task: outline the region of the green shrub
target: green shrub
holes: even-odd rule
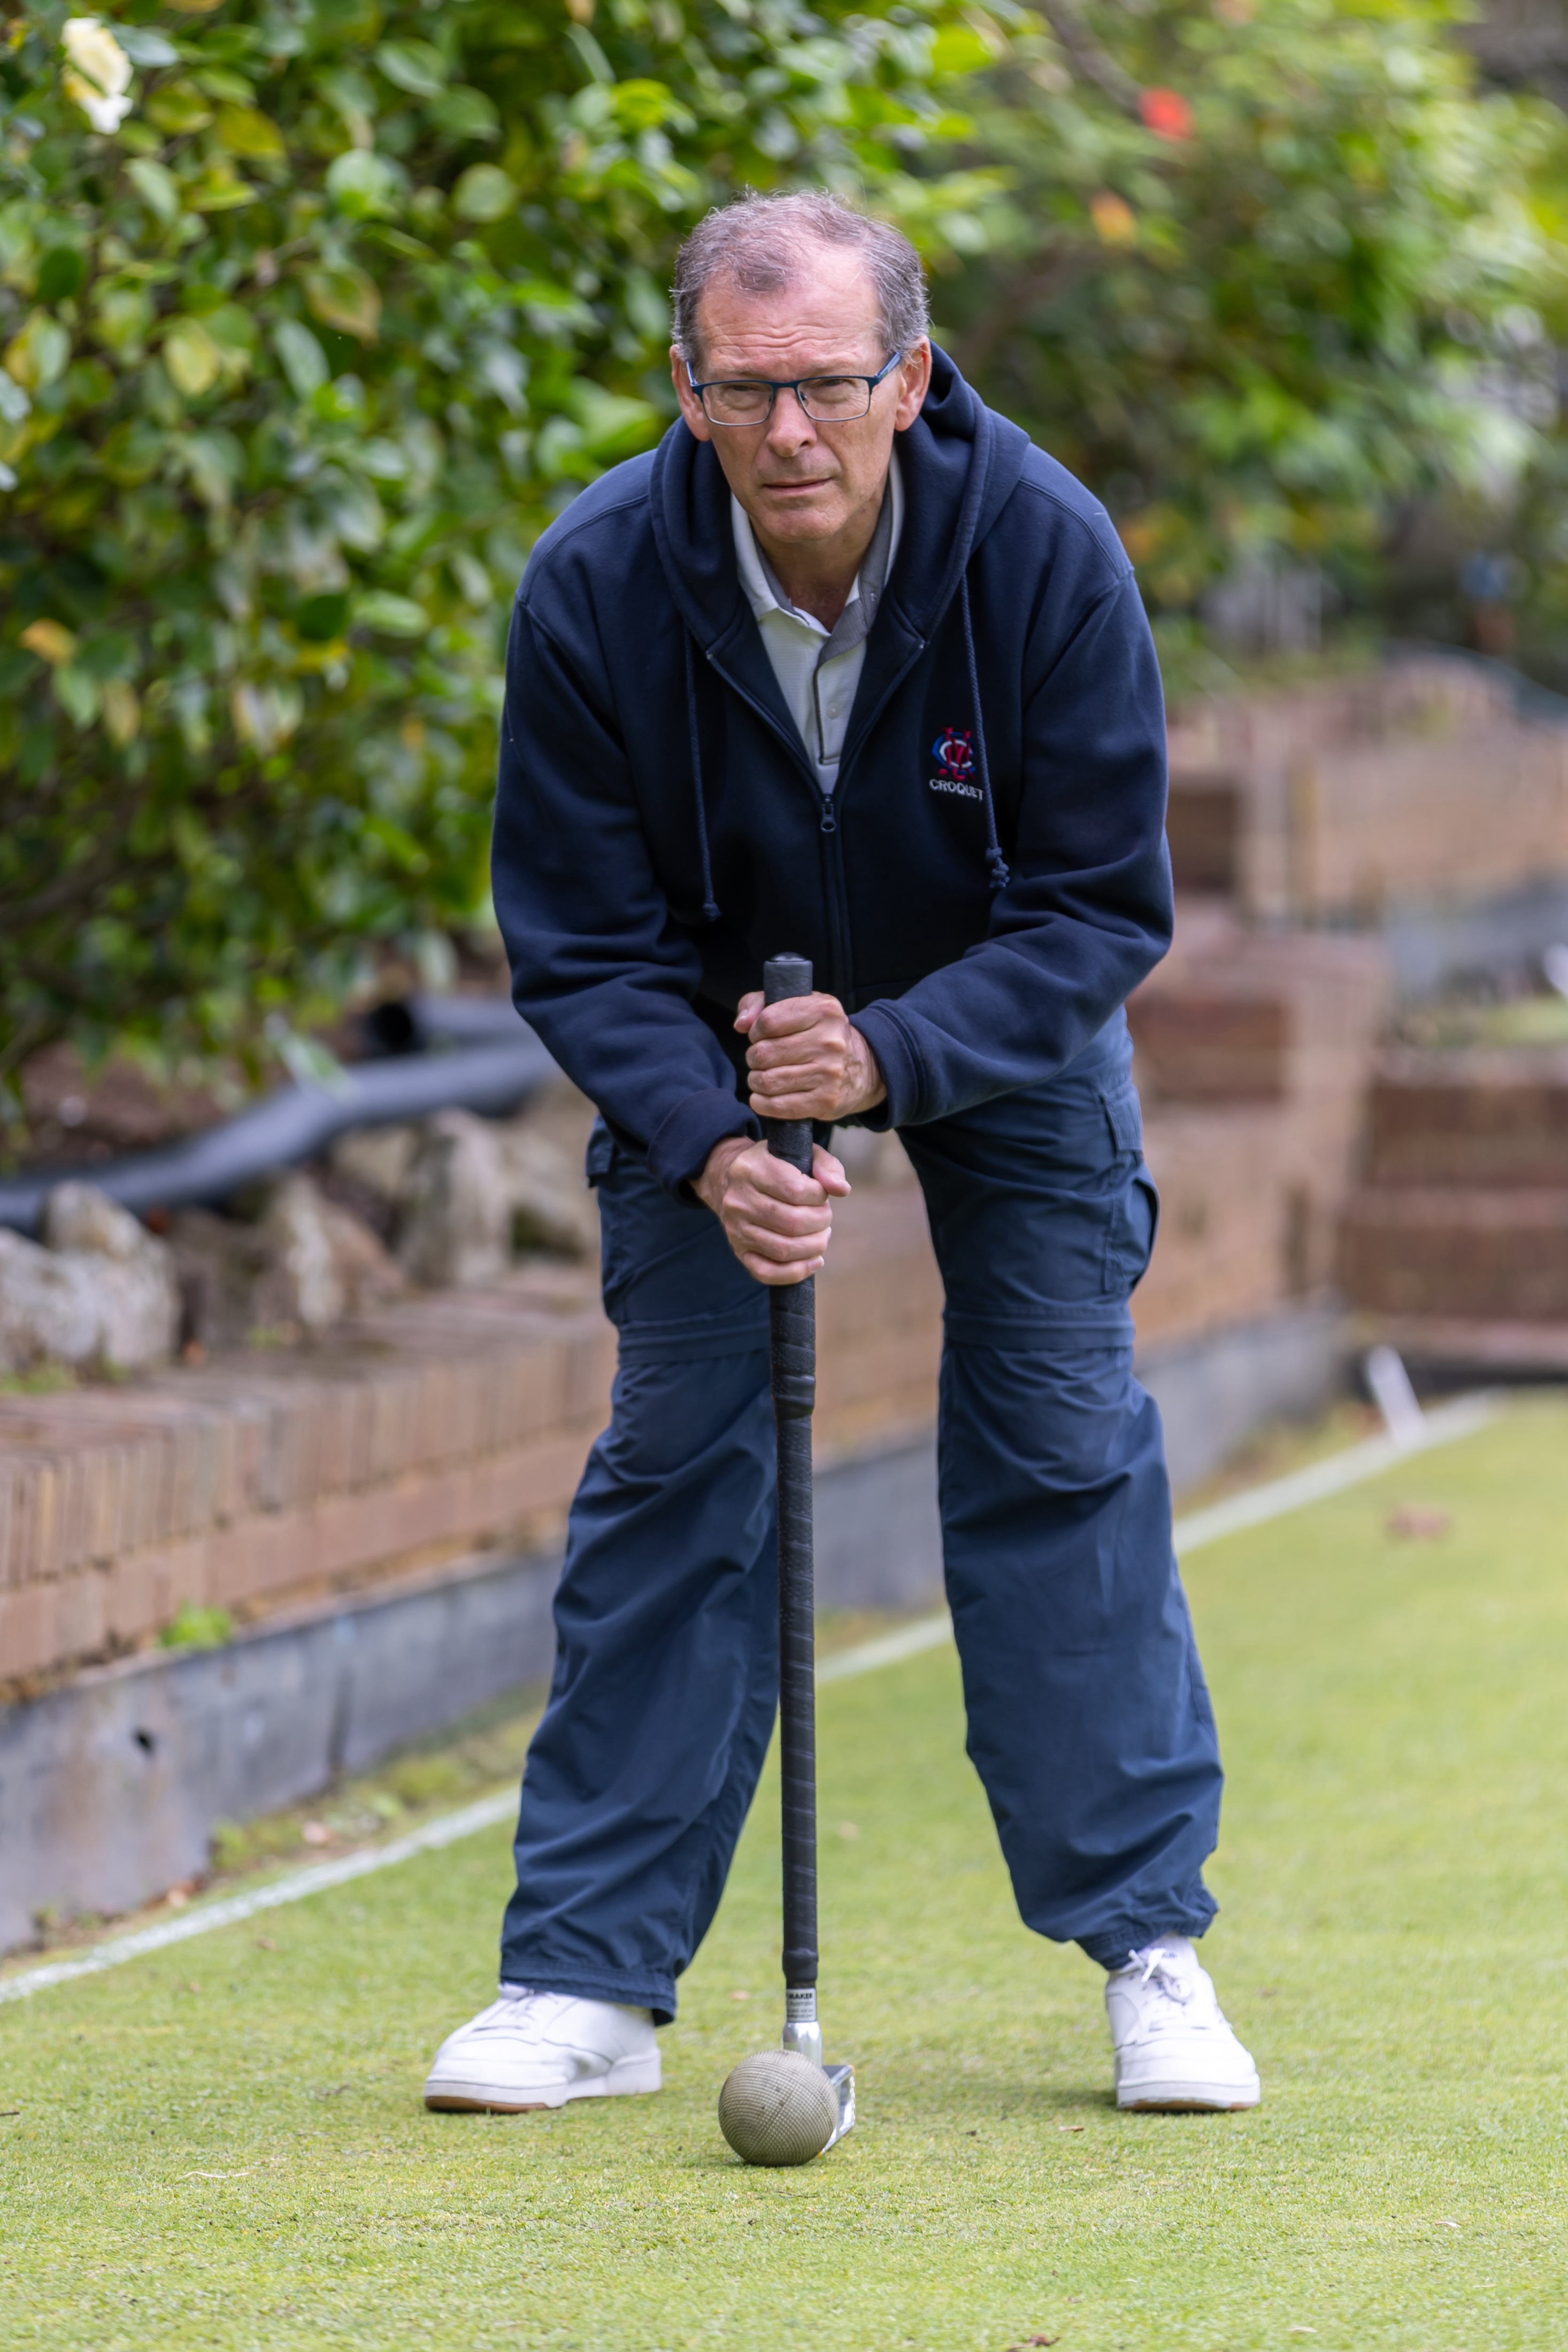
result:
[[[979,151],[1010,174],[1012,219],[986,258],[943,291],[959,354],[994,398],[1109,500],[1153,607],[1183,612],[1237,560],[1268,551],[1336,566],[1348,584],[1370,570],[1394,519],[1414,500],[1456,496],[1504,517],[1555,413],[1552,341],[1568,336],[1568,278],[1550,190],[1564,155],[1563,116],[1541,100],[1478,92],[1457,31],[1468,11],[1444,0],[1149,0],[1134,8],[1100,0],[1043,0],[976,108]]]
[[[916,184],[906,166],[916,149],[964,129],[932,92],[946,0],[806,12],[795,0],[239,0],[164,15],[134,0],[103,35],[69,33],[64,6],[26,0],[0,27],[0,1071],[52,1036],[137,1039],[163,1055],[252,1048],[262,1021],[321,1013],[352,983],[370,942],[426,948],[482,913],[500,654],[510,595],[534,535],[577,484],[655,439],[668,414],[666,284],[674,245],[696,215],[731,187],[802,174],[868,185],[909,206],[934,240],[967,236],[988,179]]]
[[[664,291],[675,243],[700,211],[740,185],[812,178],[862,190],[903,220],[936,266],[936,313],[983,388],[1108,498],[1155,608],[1188,613],[1214,577],[1256,549],[1368,566],[1402,500],[1456,493],[1488,520],[1532,467],[1541,565],[1561,583],[1563,441],[1549,435],[1551,343],[1568,335],[1558,211],[1563,118],[1542,102],[1473,96],[1447,0],[1042,0],[1041,12],[922,0],[187,0],[171,12],[130,0],[109,29],[28,0],[0,24],[0,1078],[50,1038],[247,1057],[337,1005],[388,943],[437,978],[451,937],[481,921],[500,656],[510,592],[536,532],[586,478],[655,438],[669,412]]]

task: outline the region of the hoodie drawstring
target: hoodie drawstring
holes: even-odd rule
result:
[[[689,629],[683,626],[683,637],[689,743],[705,919],[710,923],[719,920],[721,911],[714,894],[703,793],[699,719],[692,640]]]
[[[986,859],[993,895],[1006,887],[1011,873],[1001,848],[987,760],[977,665],[972,622],[967,570],[960,581],[960,600],[967,667],[973,709],[975,761],[983,793],[987,832]]]

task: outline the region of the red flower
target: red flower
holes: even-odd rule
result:
[[[1140,96],[1139,110],[1143,124],[1157,136],[1173,142],[1183,141],[1192,135],[1194,121],[1191,106],[1182,95],[1169,89],[1156,88],[1144,90]]]

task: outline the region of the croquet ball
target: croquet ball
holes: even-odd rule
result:
[[[719,2120],[725,2137],[736,2153],[749,2164],[774,2167],[795,2166],[808,2162],[823,2150],[838,2124],[837,2096],[825,2072],[798,2053],[775,2049],[749,2055],[731,2072],[719,2095]]]

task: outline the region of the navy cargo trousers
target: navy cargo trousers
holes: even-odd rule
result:
[[[1149,1259],[1158,1205],[1143,1163],[1126,1023],[1121,1013],[1056,1080],[905,1131],[946,1290],[938,1461],[946,1581],[962,1667],[970,1755],[987,1791],[1022,1919],[1045,1937],[1075,1941],[1108,1969],[1165,1930],[1200,1934],[1215,1911],[1201,1874],[1217,1835],[1221,1779],[1214,1719],[1172,1548],[1170,1493],[1157,1407],[1132,1378],[1129,1294]],[[602,1211],[604,1298],[620,1338],[611,1426],[595,1445],[571,1512],[552,1690],[524,1773],[516,1847],[518,1885],[504,1919],[502,1980],[648,2008],[663,2021],[715,1911],[771,1735],[777,1685],[774,1479],[766,1292],[743,1272],[710,1211],[674,1200],[599,1127],[589,1150]]]

